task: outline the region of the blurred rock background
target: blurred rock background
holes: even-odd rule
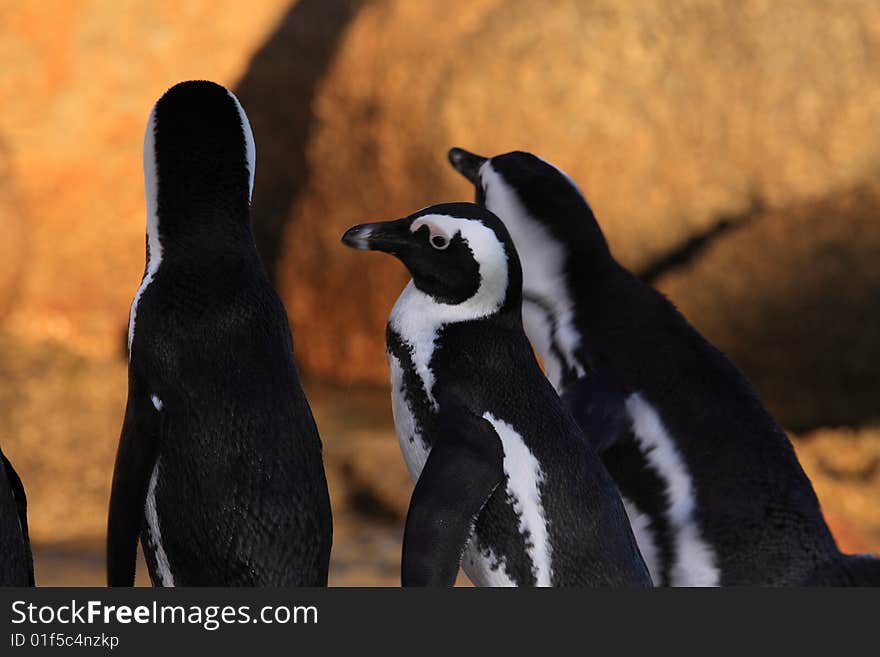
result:
[[[100,583],[106,503],[125,395],[124,339],[129,304],[143,271],[144,217],[140,151],[148,109],[167,87],[181,79],[210,78],[234,88],[252,120],[258,151],[253,213],[258,246],[289,310],[298,357],[321,428],[336,520],[332,581],[336,584],[395,584],[401,527],[410,488],[391,429],[383,346],[384,321],[407,276],[393,259],[352,253],[337,244],[341,232],[355,222],[401,216],[430,203],[471,197],[471,189],[446,165],[445,151],[454,144],[488,155],[518,148],[533,150],[565,168],[584,188],[619,259],[659,287],[748,374],[770,409],[790,431],[840,541],[847,549],[880,551],[880,412],[877,405],[880,332],[880,4],[867,0],[684,0],[676,1],[538,0],[319,0],[191,1],[0,0],[0,295],[0,440],[28,486],[40,583]]]

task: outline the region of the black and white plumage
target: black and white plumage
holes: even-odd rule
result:
[[[694,329],[666,298],[616,263],[590,207],[571,178],[555,166],[531,154],[517,151],[488,159],[454,147],[448,155],[453,166],[476,186],[477,201],[502,218],[519,250],[524,274],[524,324],[528,335],[545,364],[548,376],[582,426],[591,423],[594,413],[620,418],[617,434],[599,435],[602,458],[622,492],[641,551],[657,585],[788,585],[812,583],[877,583],[880,573],[877,558],[841,556],[824,520],[815,494],[784,432],[767,412],[742,373]]]
[[[265,272],[254,243],[250,220],[250,196],[254,185],[255,147],[249,122],[235,96],[212,82],[185,82],[172,87],[154,106],[145,135],[144,162],[147,209],[147,261],[143,280],[132,303],[129,328],[129,390],[112,487],[108,529],[108,580],[111,585],[133,585],[137,539],[140,535],[153,585],[293,586],[326,584],[332,531],[331,513],[319,436],[294,363],[292,341],[285,310]]]
[[[403,585],[452,585],[460,563],[474,584],[486,586],[650,585],[649,575],[639,554],[618,493],[593,450],[584,448],[585,439],[540,369],[523,330],[521,316],[521,269],[512,240],[495,215],[473,204],[448,204],[429,207],[401,220],[355,226],[343,235],[343,242],[355,248],[384,251],[401,259],[413,276],[391,313],[387,331],[387,352],[391,373],[393,415],[401,449],[416,486],[408,515],[403,558]]]
[[[34,577],[33,562],[29,537],[27,517],[27,500],[23,483],[7,458],[0,449],[0,586],[34,586]]]

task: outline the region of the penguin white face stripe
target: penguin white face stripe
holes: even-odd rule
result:
[[[410,228],[411,232],[415,232],[423,226],[427,226],[429,230],[430,240],[433,245],[438,238],[446,245],[443,248],[447,247],[453,236],[446,232],[451,228],[455,228],[446,222],[432,221],[430,216],[422,217],[413,222]]]
[[[670,573],[671,584],[675,586],[717,586],[720,580],[714,551],[701,537],[700,530],[694,517],[695,501],[692,479],[673,440],[669,435],[656,410],[637,392],[626,398],[627,411],[633,423],[633,432],[642,452],[666,485],[669,505],[665,512],[674,535],[676,559]]]
[[[502,442],[504,454],[503,467],[508,478],[507,491],[513,500],[513,507],[520,519],[520,532],[528,533],[527,550],[532,564],[537,586],[551,586],[552,578],[552,565],[547,523],[541,499],[540,487],[544,480],[544,475],[539,462],[528,448],[520,434],[510,425],[487,412],[482,417],[491,423]]]
[[[567,260],[564,245],[560,244],[539,221],[529,215],[514,190],[492,166],[490,160],[480,167],[480,175],[485,192],[485,206],[502,220],[510,233],[519,254],[523,272],[523,297],[533,297],[541,300],[552,313],[554,317],[547,317],[545,312],[529,312],[524,315],[524,326],[528,337],[536,343],[536,349],[542,342],[541,337],[554,334],[564,365],[581,377],[585,372],[575,355],[582,339],[574,325],[573,303],[567,286],[563,269]],[[554,367],[552,372],[549,367],[559,360],[549,353],[549,348],[538,352],[548,368],[548,378],[559,391],[562,381],[562,367]],[[555,324],[555,330],[549,324]]]
[[[152,281],[162,260],[162,247],[159,235],[158,200],[158,189],[159,185],[157,160],[155,150],[155,105],[149,118],[145,134],[143,150],[143,160],[147,223],[147,239],[149,254],[146,271],[132,303],[130,310],[128,337],[129,361],[131,357],[131,350],[134,334],[138,303],[146,289]]]
[[[432,393],[434,377],[430,364],[439,331],[444,325],[487,317],[498,311],[504,303],[507,295],[508,275],[508,261],[505,249],[492,230],[479,221],[443,215],[426,215],[418,220],[451,237],[459,233],[465,239],[479,266],[480,283],[476,293],[468,299],[458,304],[443,303],[416,288],[412,281],[407,285],[393,308],[389,322],[391,326],[412,349],[413,360],[417,373],[422,381],[429,400],[436,406]]]
[[[157,458],[149,484],[145,507],[145,513],[150,540],[155,551],[156,565],[156,572],[162,586],[169,587],[175,586],[173,577],[167,555],[162,544],[161,532],[159,526],[155,495],[159,469],[159,461]]]
[[[247,162],[249,177],[249,200],[252,200],[253,189],[254,185],[255,173],[256,147],[251,125],[248,119],[244,109],[235,95],[231,92],[227,92],[235,103],[240,117],[245,141]]]

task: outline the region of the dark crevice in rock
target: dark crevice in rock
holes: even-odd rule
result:
[[[863,483],[868,483],[872,481],[880,468],[880,458],[873,458],[856,469],[843,468],[832,464],[826,459],[820,458],[818,464],[824,474],[833,480],[842,481],[853,481]]]
[[[685,267],[692,263],[714,243],[730,232],[741,228],[753,222],[766,209],[765,204],[759,196],[752,195],[748,208],[740,213],[720,216],[709,228],[687,240],[676,248],[669,252],[660,256],[637,272],[636,275],[645,282],[652,285],[668,272]]]
[[[274,32],[256,53],[234,91],[246,110],[253,129],[257,146],[257,160],[252,215],[256,243],[270,278],[275,281],[285,227],[292,215],[291,208],[309,178],[306,150],[314,120],[312,105],[318,86],[332,63],[342,36],[362,5],[362,0],[299,0],[287,11]]]

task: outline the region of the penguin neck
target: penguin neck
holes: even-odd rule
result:
[[[253,163],[250,145],[242,154],[239,162],[238,143],[220,153],[211,151],[202,144],[180,148],[174,147],[181,139],[156,140],[155,109],[145,135],[144,154],[144,178],[147,220],[148,273],[155,272],[160,262],[168,260],[214,260],[247,250],[255,249],[250,217]],[[221,145],[214,144],[216,151]]]
[[[587,202],[571,182],[560,177],[562,193],[548,197],[542,193],[538,199],[529,189],[517,191],[489,167],[483,170],[488,182],[485,200],[486,207],[502,218],[518,250],[523,280],[522,305],[523,324],[529,338],[542,360],[551,383],[559,391],[585,374],[588,369],[583,347],[584,337],[577,323],[575,300],[579,298],[580,279],[596,278],[614,262],[603,234]]]
[[[523,321],[526,332],[541,358],[549,380],[559,392],[589,371],[591,366],[587,354],[587,337],[580,315],[584,311],[576,301],[584,297],[584,288],[600,285],[614,261],[607,249],[603,238],[599,249],[595,241],[578,247],[578,241],[571,245],[548,234],[541,239],[528,241],[528,257],[523,259],[525,287],[523,293]]]
[[[482,286],[472,298],[460,304],[447,304],[439,301],[422,291],[410,280],[395,304],[388,322],[388,329],[405,342],[411,354],[413,366],[423,385],[429,403],[436,409],[437,403],[433,395],[434,374],[431,364],[438,339],[445,328],[453,324],[469,322],[491,322],[501,328],[512,327],[522,332],[521,320],[518,311],[521,296],[508,290],[499,290],[493,286]]]
[[[177,206],[169,204],[161,206],[157,218],[152,222],[148,221],[147,243],[149,252],[148,263],[155,262],[154,251],[158,250],[161,261],[196,261],[203,260],[214,261],[238,256],[256,250],[250,223],[249,209],[245,207],[226,207],[216,204],[208,208],[200,208],[185,204]]]
[[[420,290],[411,279],[392,308],[388,326],[410,344],[425,342],[433,343],[442,328],[451,324],[490,319],[504,325],[512,323],[521,327],[521,321],[516,312],[521,297],[508,294],[501,298],[494,299],[481,288],[478,293],[466,301],[458,304],[447,304]]]

